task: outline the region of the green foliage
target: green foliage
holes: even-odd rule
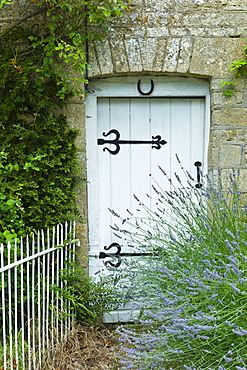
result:
[[[108,278],[108,281],[102,279],[100,282],[96,282],[86,274],[83,268],[75,264],[71,264],[66,269],[61,271],[61,279],[66,284],[61,288],[55,287],[55,291],[59,292],[59,296],[68,301],[70,310],[72,311],[72,315],[76,317],[78,321],[89,323],[91,324],[99,322],[102,318],[103,314],[117,307],[120,298],[117,298],[113,288],[112,282]]]
[[[233,96],[234,94],[234,89],[237,84],[236,82],[232,81],[222,81],[221,83],[223,87],[227,86],[229,88],[225,90],[224,90],[223,94],[226,96]]]
[[[4,190],[4,184],[5,180],[9,175],[14,173],[14,177],[17,173],[18,175],[19,167],[17,164],[8,163],[7,159],[7,155],[4,151],[0,153],[0,214],[5,216],[0,218],[0,242],[7,242],[11,241],[19,236],[24,226],[24,223],[22,219],[23,209],[22,205],[19,199],[13,194],[7,192],[7,195],[5,195]]]
[[[232,62],[231,65],[230,71],[235,71],[235,73],[234,77],[236,80],[240,77],[247,75],[247,67],[246,69],[247,61],[247,45],[244,50],[245,54],[245,58]],[[233,81],[223,81],[221,82],[223,87],[228,86],[229,88],[224,91],[223,94],[227,96],[231,96],[234,95],[234,89],[237,84],[237,82]]]
[[[126,7],[121,0],[77,1],[68,0],[64,1],[33,0],[30,4],[29,15],[17,20],[0,35],[0,148],[1,156],[0,181],[1,186],[0,201],[0,241],[7,241],[34,229],[40,229],[76,217],[75,190],[77,168],[75,138],[78,133],[68,125],[65,116],[60,113],[70,95],[82,97],[85,69],[87,65],[85,46],[87,41],[101,40],[105,31],[107,20],[115,16],[120,16]],[[0,7],[8,7],[12,2],[8,0],[1,0]],[[31,19],[29,23],[24,23]]]
[[[41,80],[36,70],[37,63],[42,62],[42,50],[37,49],[35,54],[28,38],[34,28],[24,30],[20,28],[13,31],[11,36],[0,39],[0,99],[0,160],[1,208],[0,241],[5,241],[34,229],[39,229],[59,223],[76,216],[75,195],[75,189],[77,165],[75,139],[77,132],[68,125],[66,117],[59,113],[59,109],[62,105],[61,99],[56,95],[60,88],[56,83],[56,75],[51,71],[50,75]],[[20,51],[16,45],[23,39],[23,44]]]
[[[56,83],[59,87],[55,94],[63,100],[71,93],[81,96],[83,89],[82,83],[88,81],[83,77],[87,63],[85,45],[88,40],[92,43],[96,40],[102,40],[104,34],[107,27],[107,20],[117,16],[122,16],[122,10],[127,9],[122,0],[98,0],[94,1],[88,0],[52,0],[42,0],[44,1],[33,0],[31,8],[35,16],[40,13],[43,15],[38,20],[37,24],[33,18],[33,24],[36,28],[36,32],[30,32],[29,36],[30,46],[34,54],[39,55],[40,58],[34,67],[37,74],[36,84],[40,87],[41,83],[52,75]],[[73,73],[68,73],[67,68],[73,71]],[[4,33],[9,34],[8,28]]]
[[[23,342],[22,330],[20,329],[17,334],[16,341],[13,335],[9,336],[6,337],[6,348],[3,344],[1,340],[0,343],[0,363],[1,369],[7,368],[11,368],[15,369],[18,368],[18,370],[25,370],[25,365],[23,365],[22,350],[23,347],[26,353],[28,353],[28,343],[25,339]],[[4,361],[4,351],[6,355],[6,364]],[[27,358],[24,359],[27,361]]]
[[[0,3],[0,10],[4,5],[8,5],[12,3],[12,0],[1,0]]]

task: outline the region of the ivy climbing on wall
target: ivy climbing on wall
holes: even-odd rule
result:
[[[73,95],[82,96],[86,81],[85,70],[87,65],[86,50],[86,43],[102,40],[107,28],[107,22],[109,18],[121,15],[126,6],[120,0],[72,1],[55,0],[51,1],[43,1],[29,0],[27,4],[26,15],[14,21],[0,36],[0,204],[0,242],[12,239],[26,233],[77,217],[75,185],[78,179],[75,140],[77,132],[68,125],[66,117],[61,112],[69,97]],[[12,0],[1,0],[0,5],[2,9],[13,5]]]
[[[224,92],[224,95],[229,96],[231,97],[234,93],[234,90],[237,84],[238,78],[242,77],[247,75],[247,46],[245,46],[244,51],[244,58],[233,62],[232,61],[230,70],[231,72],[233,71],[235,72],[234,76],[234,80],[230,81],[222,81],[222,86],[227,88],[226,89]]]

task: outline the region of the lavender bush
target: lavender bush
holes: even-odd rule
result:
[[[163,174],[171,184],[171,191],[164,191],[155,183],[153,187],[157,206],[152,210],[138,199],[138,217],[133,215],[128,219],[122,220],[123,224],[131,224],[131,230],[114,225],[116,235],[127,240],[141,251],[150,252],[152,256],[147,256],[140,262],[136,261],[130,264],[128,274],[132,273],[132,283],[139,287],[139,294],[145,293],[145,299],[141,304],[141,313],[139,326],[118,328],[127,357],[123,361],[124,369],[209,369],[213,370],[234,369],[242,370],[247,369],[247,216],[247,208],[238,189],[239,173],[232,172],[228,179],[228,186],[220,186],[221,178],[215,187],[207,178],[202,188],[196,188],[193,179],[187,173],[187,185],[183,186],[178,176],[175,184]]]

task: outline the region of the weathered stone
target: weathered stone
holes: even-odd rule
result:
[[[246,129],[223,129],[221,130],[214,130],[213,133],[213,142],[216,143],[220,143],[218,144],[230,142],[232,144],[237,144],[246,143],[247,139],[247,133]]]
[[[243,101],[243,98],[244,92],[235,92],[233,96],[228,96],[224,95],[222,91],[220,92],[213,92],[211,96],[212,107],[213,106],[228,107],[237,105],[241,105]]]
[[[77,150],[80,151],[85,151],[86,147],[86,138],[85,125],[82,124],[85,113],[84,105],[82,104],[68,104],[66,108],[65,113],[68,118],[68,121],[69,125],[79,131],[78,135],[76,139]]]
[[[246,41],[243,39],[238,39],[220,38],[201,38],[195,39],[194,47],[193,52],[190,69],[190,72],[199,74],[212,76],[229,75],[230,64],[232,60],[236,60],[240,59],[244,57],[243,51],[245,46]],[[232,58],[228,57],[232,55]]]
[[[226,144],[216,143],[212,143],[210,146],[209,154],[209,158],[211,161],[211,166],[217,168],[226,169],[230,169],[239,167],[241,163],[241,145],[239,144],[231,144],[233,143]]]
[[[219,0],[219,4],[226,10],[247,10],[247,4],[245,0]]]
[[[162,71],[165,56],[165,52],[166,48],[165,49],[166,41],[164,45],[164,41],[163,39],[159,39],[157,40],[156,53],[154,61],[153,68],[153,69],[155,72],[159,72]]]
[[[142,71],[143,69],[142,61],[141,59],[140,44],[138,39],[130,38],[132,39],[125,39],[124,41],[126,49],[126,53],[129,61],[129,69],[131,72]]]
[[[166,53],[164,60],[163,71],[166,72],[176,72],[177,70],[178,59],[179,55],[180,47],[180,43],[181,39],[177,38],[169,38],[168,40],[167,38]]]
[[[89,47],[88,61],[89,65],[88,74],[90,77],[97,76],[101,74],[99,65],[97,59],[96,51],[94,47]]]
[[[181,40],[179,52],[177,68],[177,72],[183,73],[187,73],[189,69],[191,56],[192,55],[193,47],[193,42],[192,38],[188,37],[186,38],[182,38]]]
[[[225,79],[223,75],[221,78],[214,78],[213,76],[211,83],[211,87],[212,91],[218,91],[222,92],[233,88],[235,92],[236,91],[237,91],[245,89],[246,83],[246,78],[244,77],[236,79],[232,78],[231,80],[229,77],[229,72]],[[223,87],[222,82],[226,81],[224,82],[228,81],[230,82],[232,81],[236,83],[236,86],[232,85],[233,84],[224,86]]]
[[[215,110],[213,111],[212,116],[212,121],[214,125],[229,126],[233,127],[231,128],[242,126],[247,126],[247,108],[225,108],[227,109]]]
[[[149,37],[155,37],[160,38],[158,39],[164,38],[170,35],[169,28],[167,27],[146,27],[146,36]]]
[[[158,40],[155,38],[142,38],[138,41],[140,42],[141,60],[142,58],[143,69],[146,71],[153,71],[154,69],[154,65],[156,57]]]
[[[240,166],[241,160],[241,147],[240,145],[228,144],[223,144],[219,145],[219,157],[215,159],[214,163],[220,167],[223,168],[229,168],[231,169],[235,167],[235,168]]]
[[[121,73],[127,72],[129,71],[128,60],[126,54],[125,45],[123,41],[118,39],[112,39],[110,40],[109,41],[111,46],[111,50],[114,50],[113,59],[114,68],[115,72],[123,72]]]
[[[105,43],[98,43],[97,46],[97,58],[100,70],[102,75],[106,74],[113,73],[114,68],[113,66],[111,50],[111,47],[108,40],[106,38],[104,42]]]

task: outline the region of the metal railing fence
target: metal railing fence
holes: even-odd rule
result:
[[[0,253],[0,370],[10,370],[30,370],[41,369],[43,356],[51,353],[54,346],[66,338],[71,328],[72,320],[69,303],[63,299],[56,288],[63,289],[65,283],[61,277],[61,270],[67,268],[67,261],[74,261],[77,242],[75,238],[75,223],[60,224],[50,229],[39,231],[36,235],[28,236],[14,243],[5,245],[1,244]]]

